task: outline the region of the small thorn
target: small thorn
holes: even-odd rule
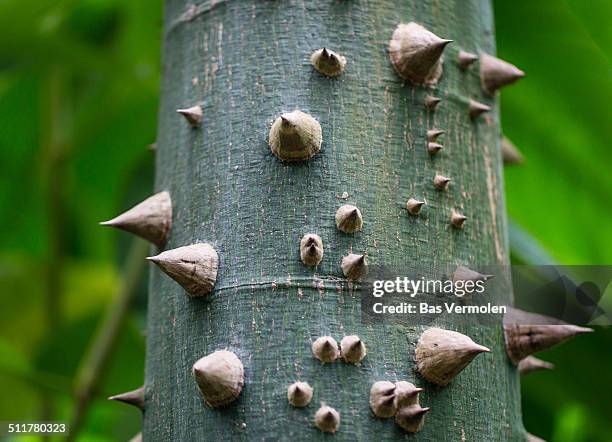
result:
[[[406,208],[410,215],[419,215],[420,212],[422,207],[425,203],[424,201],[421,201],[414,198],[410,198],[407,202],[406,204]]]
[[[487,281],[495,277],[496,275],[482,274],[467,267],[460,265],[454,271],[452,276],[453,282],[462,281]]]
[[[518,370],[521,375],[528,374],[535,371],[544,370],[552,370],[555,366],[551,363],[537,358],[533,356],[527,356],[519,361],[518,366]]]
[[[120,394],[109,397],[108,400],[120,401],[137,407],[144,412],[145,408],[145,401],[144,396],[145,390],[144,386],[135,390]]]
[[[577,335],[592,332],[592,329],[571,324],[566,323],[555,318],[528,312],[513,308],[508,308],[504,318],[504,333],[506,348],[506,352],[509,358],[513,363],[518,364],[520,360],[534,353],[545,350],[561,343]]]
[[[287,396],[289,403],[295,407],[301,408],[307,406],[311,401],[313,392],[312,388],[308,383],[304,382],[295,382],[289,386],[287,392]]]
[[[344,275],[350,280],[357,280],[366,275],[368,271],[368,267],[365,255],[350,254],[347,256],[343,257],[341,265],[342,270]]]
[[[422,408],[415,413],[416,416],[420,416],[424,415],[430,411],[432,409],[429,407],[425,407],[423,408]]]
[[[110,220],[98,223],[103,226],[111,226],[133,234],[145,239],[161,248],[166,242],[172,223],[172,205],[170,194],[164,191],[156,194],[148,198],[125,212]]]
[[[313,52],[310,57],[311,65],[320,73],[328,77],[336,77],[342,73],[347,63],[347,59],[344,56],[326,48],[322,48]]]
[[[435,155],[440,152],[439,151],[443,149],[443,147],[442,145],[435,142],[429,142],[427,147],[428,151],[431,155]]]
[[[429,95],[425,97],[425,105],[427,109],[431,111],[435,111],[438,105],[441,101],[441,98],[436,97]]]
[[[177,113],[181,114],[187,120],[190,125],[194,128],[198,127],[202,123],[203,112],[201,106],[197,105],[189,108],[183,109],[177,109]]]
[[[473,119],[475,119],[483,113],[491,110],[491,107],[482,103],[478,102],[474,100],[470,99],[468,109],[469,116]]]
[[[524,77],[525,73],[512,64],[498,58],[485,53],[481,53],[480,58],[480,73],[482,89],[489,95],[493,95],[498,89],[511,84]]]
[[[458,56],[458,63],[461,68],[465,70],[466,69],[473,63],[478,59],[478,56],[472,53],[467,52],[462,50],[460,50]]]
[[[442,175],[436,175],[434,178],[434,187],[438,190],[442,191],[447,189],[449,184],[452,180],[449,178]]]
[[[490,353],[491,351],[490,349],[484,346],[478,345],[480,344],[475,344],[470,351],[473,353],[479,354],[480,353]]]
[[[362,215],[358,208],[354,206],[346,204],[340,207],[337,211],[335,217],[336,225],[338,229],[346,233],[353,233],[362,229],[363,224],[363,220]]]
[[[546,442],[546,441],[532,434],[528,433],[527,434],[527,442]]]
[[[355,350],[361,346],[362,342],[359,338],[358,340],[354,341],[349,347],[349,351],[351,350]]]
[[[445,133],[445,131],[443,130],[439,130],[433,129],[435,130],[428,130],[427,133],[427,137],[428,141],[433,142],[435,142],[437,138],[441,135]]]
[[[454,227],[459,228],[463,228],[464,224],[467,219],[467,217],[457,212],[453,211],[451,217],[451,222]]]
[[[340,417],[337,411],[330,407],[329,407],[322,403],[320,408],[315,414],[315,424],[321,431],[331,433],[335,433],[337,430],[340,423]]]
[[[516,146],[508,138],[504,136],[501,142],[501,149],[503,162],[505,165],[509,165],[522,164],[524,160],[523,156]]]

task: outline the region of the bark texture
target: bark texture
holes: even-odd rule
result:
[[[220,266],[215,291],[205,299],[190,299],[179,285],[152,266],[149,310],[144,439],[154,441],[223,440],[402,440],[408,437],[392,420],[375,419],[368,405],[370,387],[377,380],[405,380],[427,389],[419,396],[422,406],[431,408],[422,431],[409,439],[427,441],[518,441],[527,439],[521,423],[518,375],[505,356],[502,328],[458,329],[493,351],[474,360],[447,388],[430,385],[415,373],[414,350],[423,326],[368,326],[361,324],[360,293],[349,288],[339,267],[343,255],[367,251],[370,264],[386,264],[398,268],[455,261],[477,265],[507,263],[507,235],[501,176],[500,131],[495,101],[482,94],[476,64],[463,72],[456,63],[458,50],[495,52],[489,0],[393,0],[205,1],[192,5],[188,0],[167,0],[164,30],[163,77],[157,152],[157,191],[168,190],[172,194],[174,217],[167,249],[206,241],[219,252]],[[400,80],[389,61],[387,45],[397,24],[414,20],[442,37],[456,40],[445,52],[444,73],[436,89],[417,88]],[[245,366],[245,386],[238,400],[222,410],[205,406],[190,370],[200,357],[226,348],[237,354]],[[319,120],[323,131],[322,151],[305,163],[283,163],[272,154],[266,140],[271,124],[281,113],[298,108]],[[336,339],[355,334],[361,336],[369,351],[361,366],[338,362],[323,365],[311,355],[311,344],[318,336],[331,335]],[[346,70],[332,80],[315,71],[308,60],[313,51],[325,46],[347,57]],[[305,233],[318,233],[325,246],[324,258],[317,269],[305,267],[300,259],[299,241]],[[358,206],[364,216],[363,230],[352,235],[341,233],[335,226],[336,209],[346,203]],[[341,414],[340,428],[334,436],[323,434],[314,425],[314,415],[322,400]],[[287,401],[287,386],[300,379],[314,387],[313,402],[304,409],[293,408]],[[191,128],[174,110],[200,104],[204,116],[200,128]],[[433,159],[427,152],[427,129],[446,130],[440,141],[446,148]],[[487,117],[471,121],[466,110],[470,98],[495,106]],[[408,216],[404,204],[411,197],[428,200],[419,218]],[[446,193],[433,190],[433,177],[437,172],[454,180]],[[449,226],[452,208],[469,216],[463,230]],[[430,93],[443,99],[435,113],[426,111],[423,100]]]

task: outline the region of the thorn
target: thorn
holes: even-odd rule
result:
[[[218,255],[212,246],[206,243],[195,244],[165,251],[156,256],[145,258],[155,263],[160,269],[183,287],[186,291],[188,295],[196,297],[208,295],[213,291],[217,276],[219,261]]]
[[[347,63],[347,61],[345,57],[333,51],[323,48],[312,53],[310,59],[312,66],[320,73],[328,77],[335,77],[341,74]]]
[[[296,382],[288,387],[287,394],[288,400],[290,404],[296,407],[304,407],[308,405],[312,399],[313,391],[312,387],[308,383],[304,382]]]
[[[188,122],[193,128],[200,126],[203,116],[203,112],[201,106],[197,105],[189,108],[183,109],[177,109],[177,113],[182,114]]]
[[[138,407],[141,411],[145,411],[145,397],[144,399],[145,390],[144,386],[137,389],[117,395],[112,396],[107,399],[109,400],[120,401]]]
[[[322,240],[318,235],[314,234],[307,234],[302,237],[300,244],[300,257],[303,263],[307,266],[312,267],[317,266],[321,262],[324,253]]]
[[[536,436],[529,433],[527,433],[527,442],[546,442],[546,441]]]
[[[454,283],[458,281],[486,281],[495,277],[495,275],[483,274],[480,273],[461,265],[459,265],[455,270],[452,277]]]
[[[442,145],[435,142],[429,142],[427,147],[428,151],[431,155],[436,155],[439,151],[443,149],[443,147]]]
[[[337,228],[343,232],[348,234],[353,233],[362,229],[363,223],[363,219],[360,210],[356,207],[352,205],[347,204],[340,207],[337,211],[335,215],[335,219]]]
[[[392,393],[395,389],[395,385],[388,381],[378,381],[371,385],[369,402],[370,408],[377,417],[386,418],[392,417],[396,411],[395,401],[396,395]]]
[[[458,63],[461,68],[465,70],[468,67],[474,62],[478,59],[478,56],[472,53],[461,50],[460,50],[458,54]]]
[[[469,116],[473,119],[475,119],[483,113],[491,110],[491,107],[482,103],[478,102],[474,100],[470,99],[469,104],[468,110]]]
[[[341,268],[346,278],[350,280],[357,280],[366,275],[368,270],[368,266],[364,255],[350,254],[342,258]]]
[[[150,197],[118,216],[110,220],[98,223],[103,226],[111,226],[128,232],[136,235],[156,245],[161,248],[165,245],[172,223],[172,204],[169,192],[164,191],[156,194]]]
[[[435,130],[429,130],[427,131],[427,135],[428,141],[433,142],[435,142],[437,138],[441,135],[445,133],[445,131],[441,130],[437,130],[433,129]]]
[[[427,109],[431,111],[435,111],[438,105],[441,101],[441,99],[430,95],[427,95],[425,99],[425,105]]]
[[[522,375],[528,374],[535,371],[544,370],[550,370],[554,369],[554,364],[548,362],[537,358],[533,356],[527,356],[519,361],[518,366],[518,372]]]
[[[414,215],[419,215],[420,212],[422,207],[425,203],[426,202],[422,201],[412,198],[411,198],[407,201],[406,206],[406,208],[409,214]]]
[[[480,58],[480,73],[482,89],[489,95],[493,95],[500,88],[511,84],[524,77],[525,73],[512,64],[498,58],[485,53],[481,53]]]
[[[338,345],[336,341],[330,336],[323,336],[318,338],[313,342],[312,347],[312,352],[315,357],[319,360],[324,363],[329,363],[334,361],[339,357]]]
[[[448,384],[480,353],[489,353],[490,349],[476,343],[469,337],[460,333],[435,327],[432,327],[423,332],[417,344],[416,355],[417,368],[422,377],[437,385],[444,386]]]
[[[244,370],[242,362],[233,352],[225,350],[216,351],[198,360],[193,366],[192,371],[197,384],[204,399],[211,407],[216,408],[225,406],[237,399],[240,394],[244,384]]]
[[[504,330],[506,349],[509,358],[514,364],[518,364],[520,360],[534,353],[550,348],[563,342],[577,335],[592,332],[592,329],[569,324],[551,317],[527,312],[509,307],[504,317]]]
[[[337,431],[340,421],[340,416],[336,410],[323,404],[316,413],[315,416],[315,424],[321,431],[325,432],[334,433]]]
[[[425,414],[429,412],[430,408],[428,407],[423,408],[418,403],[413,405],[402,407],[397,410],[395,422],[407,432],[415,433],[420,431],[423,426]]]
[[[422,416],[429,412],[430,411],[430,407],[425,407],[418,410],[415,412],[415,416]]]
[[[358,339],[350,345],[349,349],[355,349],[356,347],[360,347],[362,343],[361,339]]]
[[[438,190],[442,191],[447,190],[449,184],[452,180],[449,178],[442,175],[436,175],[434,178],[434,187]]]
[[[524,158],[518,149],[508,138],[504,136],[501,141],[501,147],[502,157],[504,164],[511,165],[516,164],[520,164],[524,162]]]
[[[272,125],[269,132],[268,141],[272,153],[278,157],[281,161],[303,161],[309,159],[320,151],[322,140],[322,131],[319,122],[310,115],[297,110],[288,113],[284,113],[275,120]]]
[[[352,363],[356,364],[361,362],[365,358],[367,354],[367,350],[365,345],[360,338],[356,335],[351,335],[343,337],[340,344],[340,349],[341,355],[344,361],[348,363]]]
[[[396,383],[395,400],[395,404],[398,409],[402,407],[418,404],[419,398],[419,394],[423,389],[415,386],[415,385],[409,382],[404,381],[400,381]]]
[[[451,215],[451,222],[454,227],[459,228],[463,228],[464,224],[467,219],[467,217],[453,210],[452,214]]]
[[[408,80],[417,85],[435,85],[442,74],[441,59],[444,49],[453,40],[442,39],[418,24],[411,22],[407,24],[399,24],[395,30],[389,43],[389,54],[391,62],[397,74],[404,80]]]

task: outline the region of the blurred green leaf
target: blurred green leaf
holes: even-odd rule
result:
[[[499,56],[526,70],[527,77],[501,93],[503,129],[505,133],[521,148],[526,158],[525,166],[506,168],[506,185],[508,208],[511,218],[522,228],[538,239],[557,261],[566,264],[603,264],[612,262],[612,182],[609,178],[609,169],[612,159],[609,141],[612,137],[611,114],[609,104],[612,98],[612,85],[610,73],[610,44],[602,45],[609,40],[609,19],[612,15],[612,2],[571,2],[574,7],[570,8],[566,2],[554,0],[518,0],[513,2],[495,1]],[[597,24],[606,19],[608,23],[604,31],[597,31]],[[598,34],[597,42],[587,28]]]

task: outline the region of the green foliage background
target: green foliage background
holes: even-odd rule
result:
[[[146,147],[155,140],[159,86],[162,0],[0,0],[0,7],[0,312],[0,420],[39,419],[47,408],[56,420],[70,420],[75,406],[72,394],[96,328],[120,288],[123,264],[132,238],[96,225],[151,194],[154,153]],[[506,191],[511,227],[511,249],[516,263],[612,264],[612,161],[610,116],[611,85],[612,3],[604,0],[495,0],[498,54],[525,70],[529,76],[501,94],[503,131],[521,148],[527,160],[523,166],[506,167]],[[612,331],[598,328],[597,333],[573,341],[542,356],[558,365],[555,371],[530,375],[523,380],[524,419],[527,430],[551,441],[612,441],[609,406],[612,384],[610,375]],[[80,441],[127,440],[140,430],[139,412],[105,400],[106,396],[139,386],[143,380],[146,285],[143,280],[80,431]],[[57,288],[48,273],[60,275]]]

